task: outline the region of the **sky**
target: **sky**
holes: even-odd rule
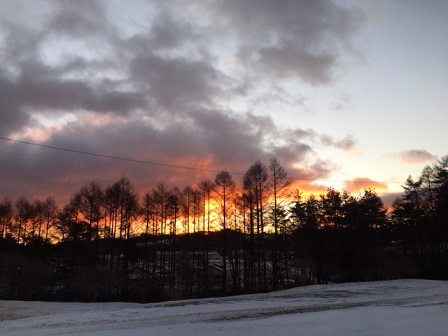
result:
[[[389,201],[402,191],[401,186],[408,176],[418,177],[424,166],[433,164],[448,153],[446,89],[448,85],[448,2],[441,0],[359,0],[281,0],[190,0],[145,1],[91,0],[70,1],[0,0],[0,197],[44,198],[50,195],[63,202],[91,180],[107,186],[126,175],[141,194],[162,182],[182,188],[215,176],[219,170],[231,171],[237,180],[257,159],[266,162],[275,156],[288,171],[297,188],[305,192],[322,193],[330,186],[355,193],[372,186]]]

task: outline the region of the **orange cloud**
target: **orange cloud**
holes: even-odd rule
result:
[[[378,182],[370,179],[371,178],[359,177],[351,181],[348,181],[344,182],[344,189],[353,194],[361,192],[366,189],[370,188],[375,190],[378,194],[384,193],[384,192],[388,191],[388,187],[386,183],[382,182]]]
[[[329,186],[324,185],[311,180],[293,180],[290,188],[292,192],[298,191],[302,193],[303,198],[307,198],[312,195],[313,195],[317,197],[322,194],[325,194]]]

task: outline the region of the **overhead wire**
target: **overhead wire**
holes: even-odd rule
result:
[[[152,161],[142,160],[119,156],[96,153],[80,150],[56,146],[42,144],[28,141],[15,139],[7,137],[0,136],[0,139],[5,141],[44,148],[49,149],[90,156],[103,158],[136,163],[179,169],[217,173],[221,172],[223,170],[216,170],[197,167],[178,165],[164,163]],[[305,178],[289,177],[288,180],[305,181],[317,181],[337,183],[345,183],[368,184],[400,184],[404,182],[400,181],[377,181],[347,180],[335,180],[319,179]],[[243,176],[245,173],[237,172],[233,172],[229,171],[230,174]]]
[[[215,170],[197,167],[184,166],[180,165],[176,165],[158,162],[150,161],[135,159],[124,157],[90,152],[74,149],[49,145],[41,144],[33,142],[21,140],[14,139],[0,136],[1,141],[2,140],[28,145],[44,148],[62,151],[79,154],[92,156],[97,157],[131,162],[143,164],[153,165],[167,167],[172,168],[192,170],[218,173],[222,170]],[[243,173],[235,172],[228,172],[236,175],[243,175]]]

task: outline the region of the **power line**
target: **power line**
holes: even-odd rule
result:
[[[177,165],[168,164],[157,162],[141,160],[117,156],[95,153],[73,149],[41,144],[32,142],[14,139],[0,136],[1,141],[2,140],[28,145],[44,148],[62,151],[79,154],[92,156],[123,161],[152,165],[181,169],[193,170],[200,171],[219,173],[221,170],[215,170],[202,168]],[[236,175],[243,175],[243,173],[233,172],[228,172]]]
[[[1,140],[17,143],[49,149],[62,151],[72,153],[116,160],[150,165],[180,169],[199,171],[215,173],[221,172],[221,170],[215,170],[203,168],[187,166],[176,165],[150,161],[134,159],[125,157],[102,154],[61,147],[41,144],[27,141],[14,139],[6,137],[0,136]],[[289,180],[306,181],[316,181],[342,183],[369,184],[399,184],[404,183],[397,181],[361,181],[353,180],[355,181],[343,180],[328,180],[320,179],[302,178],[290,177]],[[237,172],[228,172],[231,174],[238,175],[242,176],[245,173]]]

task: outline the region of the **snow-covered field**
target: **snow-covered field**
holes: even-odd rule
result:
[[[127,336],[156,335],[208,336],[213,335],[312,335],[448,335],[448,281],[410,280],[390,281],[309,286],[272,293],[231,297],[169,302],[152,304],[114,303],[68,303],[0,301],[0,335],[40,335],[44,336],[59,335],[123,335]]]

